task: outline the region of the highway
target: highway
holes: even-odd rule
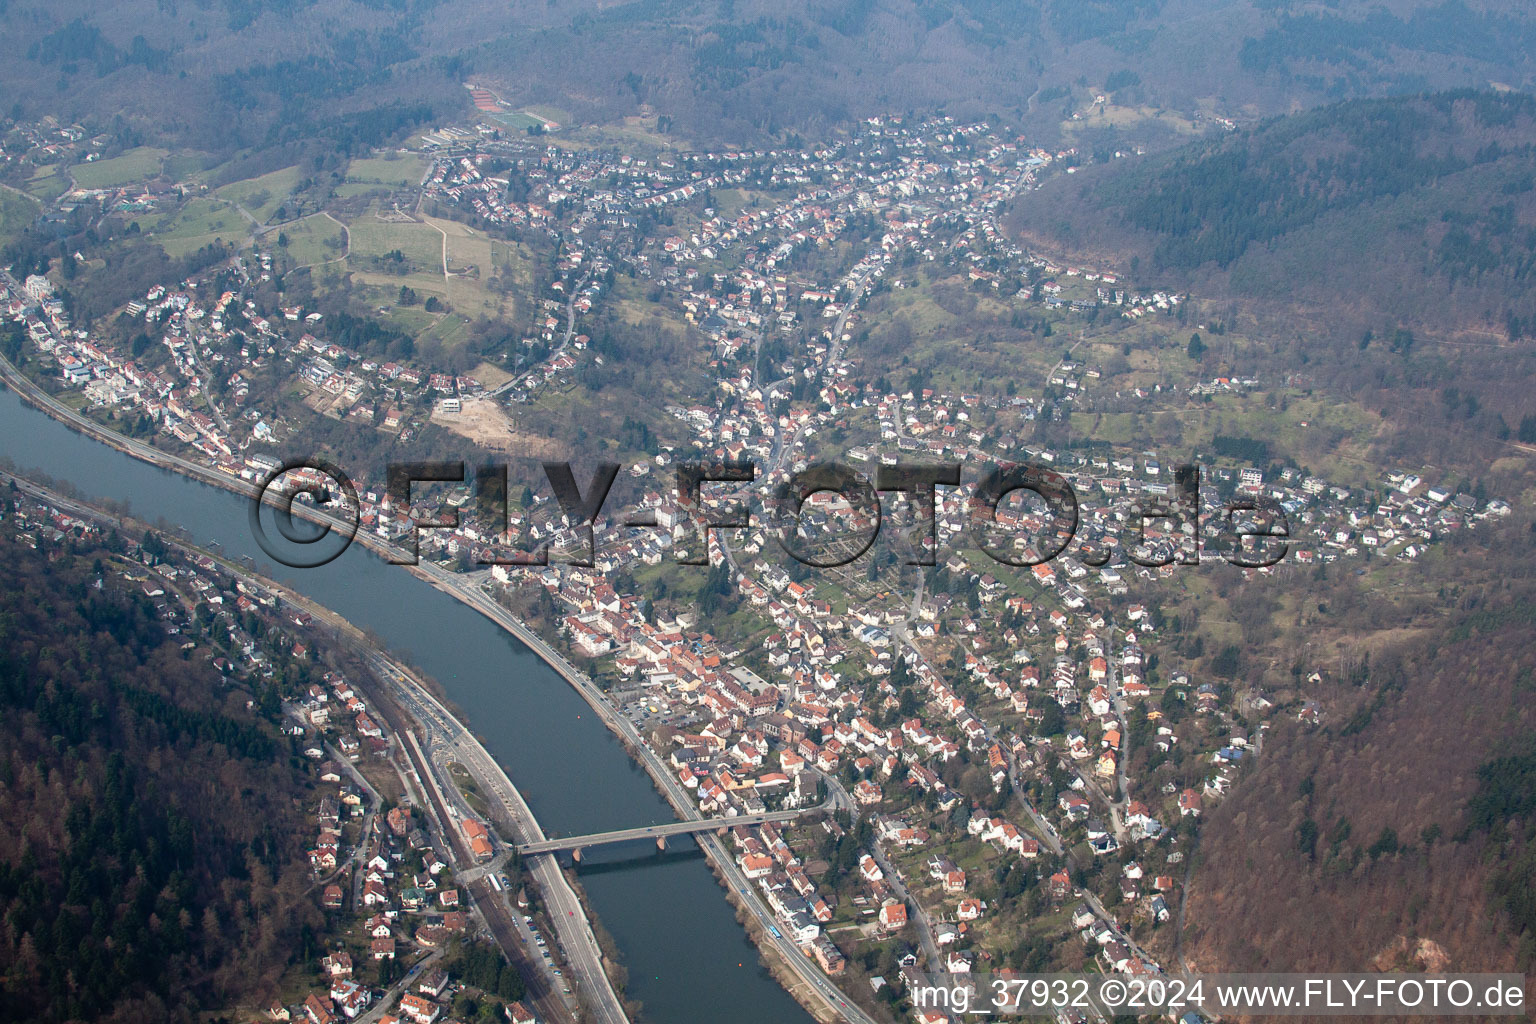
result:
[[[454,739],[452,749],[460,763],[479,765],[475,773],[485,792],[511,792],[526,813],[526,806],[502,774],[500,784],[484,774],[484,764],[495,764],[458,721],[400,666],[375,649],[356,628],[336,614],[267,581],[253,578],[250,582],[333,628],[339,637],[350,641],[377,678],[391,688],[390,701],[368,694],[412,764],[414,778],[428,802],[427,811],[436,818],[458,880],[463,883],[497,945],[523,976],[529,990],[525,998],[545,1021],[583,1020],[577,998],[564,998],[559,985],[539,956],[526,926],[486,877],[487,869],[499,868],[506,854],[478,867],[456,822],[463,814],[450,814],[449,805],[457,803],[457,790],[450,778],[445,782],[446,768],[423,752],[412,726],[419,726],[432,739],[446,734]],[[556,925],[556,937],[567,953],[574,992],[591,991],[587,1020],[609,1024],[627,1024],[627,1019],[601,965],[601,957],[574,892],[556,866],[549,872],[530,870],[534,889],[542,897]]]
[[[705,819],[626,829],[525,843],[517,846],[517,852],[521,855],[548,853],[564,850],[578,850],[596,846],[640,839],[662,840],[667,837],[736,827],[793,821],[808,812],[802,810],[784,811]]]
[[[417,568],[423,575],[487,615],[529,646],[581,694],[611,729],[619,735],[633,755],[645,767],[680,817],[692,821],[703,817],[696,804],[658,754],[647,745],[632,722],[617,713],[590,678],[573,667],[568,661],[484,592],[454,579],[452,574],[428,562]],[[767,929],[778,924],[759,899],[753,896],[750,884],[727,851],[712,835],[699,835],[700,847],[762,926],[762,941],[773,946],[788,966],[828,1009],[854,1024],[876,1024],[846,997],[782,932],[776,939]]]
[[[116,432],[63,405],[38,387],[5,358],[0,355],[0,379],[24,400],[69,426],[126,454],[160,468],[181,473],[203,483],[232,491],[246,498],[261,496],[267,504],[280,508],[279,495],[264,492],[250,481],[195,462]],[[399,562],[407,559],[408,553],[373,533],[359,529],[354,541],[393,561]],[[352,524],[315,506],[300,501],[291,504],[293,516],[347,530]],[[0,268],[0,280],[15,286],[14,278]]]
[[[483,879],[465,884],[466,888],[495,940],[511,962],[518,965],[528,987],[527,1000],[539,1006],[539,1013],[551,1020],[580,1019],[558,995],[533,962],[531,948],[522,943],[514,914],[503,900],[499,899],[487,880]],[[408,722],[390,721],[414,767],[417,779],[430,804],[433,815],[438,819],[441,833],[449,843],[456,875],[476,862],[462,833],[447,810],[446,800],[435,772],[423,752]],[[385,701],[374,701],[386,719],[399,719]]]

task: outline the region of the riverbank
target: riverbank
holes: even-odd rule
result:
[[[730,903],[759,923],[760,928],[747,930],[763,957],[778,966],[773,972],[785,990],[812,1016],[823,1021],[843,1018],[858,1024],[875,1024],[874,1020],[854,1006],[840,990],[824,976],[786,936],[773,937],[769,930],[771,916],[751,893],[751,885],[723,845],[713,835],[702,833],[695,836]],[[482,591],[455,586],[444,571],[432,565],[424,577],[446,592],[473,607],[519,639],[579,693],[620,740],[626,751],[646,770],[656,788],[681,820],[699,820],[704,817],[656,752],[650,748],[631,721],[618,714],[589,676],[579,671],[532,630]],[[784,985],[780,970],[799,980],[797,985]]]
[[[537,659],[563,679],[602,720],[610,733],[617,736],[630,762],[644,769],[675,815],[693,821],[703,817],[685,793],[680,792],[663,762],[644,742],[632,725],[614,710],[597,686],[528,627],[485,593],[438,566],[430,563],[411,567],[416,576],[459,603],[473,608],[520,642]],[[69,428],[146,463],[247,498],[258,494],[256,486],[121,435],[60,405],[1,359],[0,373],[20,399]],[[848,1004],[845,996],[811,965],[789,940],[751,936],[765,956],[780,958],[783,967],[802,980],[793,997],[815,1016],[842,1015],[862,1024],[874,1023]],[[737,884],[726,886],[729,901],[760,922],[771,923],[771,915],[751,896],[750,886],[715,836],[700,836],[700,844],[718,877],[737,878]],[[358,534],[368,549],[386,557],[401,550],[381,538]],[[301,504],[297,511],[320,522],[329,517]]]
[[[464,840],[439,783],[437,772],[421,753],[418,737],[431,737],[433,724],[407,706],[428,702],[434,716],[467,737],[468,729],[432,696],[428,680],[380,651],[374,639],[342,615],[224,556],[174,536],[166,536],[163,529],[120,512],[102,508],[15,473],[0,471],[0,480],[11,482],[21,492],[78,516],[135,533],[156,531],[168,545],[190,558],[206,557],[249,590],[310,617],[310,627],[357,661],[363,675],[354,682],[398,738],[415,778],[403,777],[407,790],[415,789],[422,809],[435,823],[443,845],[502,952],[530,984],[530,1000],[538,1004],[545,1019],[564,1022],[582,1019],[569,997],[562,999],[518,928],[514,914],[484,877],[493,865],[478,865]],[[528,871],[526,882],[547,907],[568,906],[578,897],[557,867],[552,873]],[[624,1024],[628,1021],[607,969],[613,968],[621,980],[623,968],[612,955],[604,955],[597,973],[606,976],[606,1004],[593,1007],[594,1019]],[[564,914],[549,921],[562,947],[577,945],[573,928],[592,929],[590,910],[583,905],[580,920]],[[532,825],[520,827],[524,838],[541,835],[520,795],[503,774],[500,780],[483,780],[495,788],[508,787]],[[493,822],[508,840],[503,845],[509,849],[518,840],[517,823]],[[489,754],[479,748],[481,762],[494,763]],[[367,681],[370,674],[383,690]]]

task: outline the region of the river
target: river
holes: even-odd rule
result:
[[[37,470],[75,487],[83,498],[128,501],[130,513],[142,520],[180,526],[198,544],[217,543],[227,555],[252,557],[258,570],[368,629],[437,680],[517,786],[549,835],[578,834],[673,821],[671,810],[613,736],[569,686],[521,643],[471,609],[355,543],[343,556],[319,569],[294,570],[270,564],[251,537],[245,498],[148,465],[62,426],[0,386],[0,452],[22,471]],[[640,843],[588,850],[580,874],[592,910],[614,939],[629,973],[627,995],[644,1003],[642,1020],[659,1024],[803,1024],[812,1018],[768,975],[702,855],[690,840],[673,840],[673,851],[661,856]]]

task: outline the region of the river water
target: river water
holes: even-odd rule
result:
[[[143,520],[181,526],[197,544],[217,543],[227,555],[252,557],[260,571],[381,636],[387,645],[437,680],[520,790],[547,833],[572,835],[672,821],[671,809],[581,698],[525,646],[473,610],[358,545],[322,568],[295,570],[270,564],[251,537],[246,498],[146,464],[67,428],[0,387],[0,452],[22,471],[33,468],[74,486],[84,498],[128,501],[130,513]],[[626,844],[587,851],[580,877],[596,916],[614,938],[629,974],[628,995],[644,1003],[642,1020],[662,1024],[802,1024],[811,1019],[758,964],[758,956],[693,840],[675,839],[672,852],[659,856],[649,844]]]

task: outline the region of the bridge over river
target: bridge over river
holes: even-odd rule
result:
[[[807,813],[824,809],[818,807],[804,809],[676,822],[584,835],[549,839],[517,845],[516,850],[522,856],[570,850],[579,859],[581,850],[591,847],[639,839],[654,839],[664,849],[666,837],[725,829],[738,826],[750,826],[791,821]]]

